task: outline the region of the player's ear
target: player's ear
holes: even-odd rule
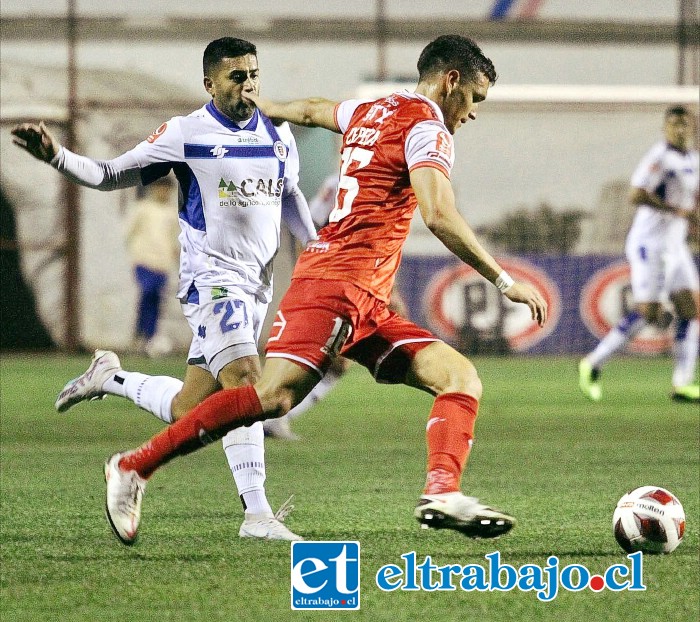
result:
[[[207,91],[213,98],[215,94],[213,81],[208,76],[204,76],[203,80],[203,84],[206,91]]]
[[[458,70],[452,69],[445,74],[445,85],[446,95],[450,95],[459,85],[460,79],[460,74]]]

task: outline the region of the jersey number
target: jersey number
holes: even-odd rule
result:
[[[213,312],[216,316],[224,312],[220,322],[220,331],[224,334],[237,329],[242,325],[245,327],[248,323],[247,310],[244,302],[238,299],[234,299],[223,302],[219,302],[214,305]]]
[[[338,222],[352,211],[352,204],[359,191],[359,184],[356,178],[349,175],[349,171],[353,163],[357,165],[352,167],[353,171],[363,168],[369,164],[375,152],[358,147],[347,147],[342,151],[341,160],[340,178],[336,195],[335,206],[329,216],[329,222]],[[342,195],[342,206],[338,201]]]

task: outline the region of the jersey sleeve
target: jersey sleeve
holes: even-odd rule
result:
[[[173,164],[184,161],[184,140],[181,123],[178,117],[174,117],[160,126],[150,135],[140,143],[130,152],[137,161],[141,176],[141,181],[145,185],[169,172]]]
[[[182,136],[178,125],[171,122],[171,131],[166,140],[165,136],[168,123],[163,124],[145,140],[132,149],[111,160],[97,160],[77,154],[63,148],[51,164],[61,173],[76,183],[97,190],[107,191],[129,187],[140,184],[146,185],[155,179],[166,175],[172,167],[172,162],[183,160]],[[161,141],[155,146],[156,141]]]
[[[336,124],[341,133],[345,133],[356,110],[361,104],[366,103],[371,100],[352,99],[343,101],[336,105],[334,113]]]
[[[426,119],[415,124],[409,133],[405,143],[405,156],[409,171],[425,166],[435,168],[443,172],[449,179],[454,163],[454,155],[453,140],[443,123]]]
[[[663,163],[665,149],[663,145],[658,144],[651,148],[638,164],[632,176],[630,183],[631,186],[645,190],[650,193],[654,193],[662,182],[665,173]]]
[[[300,162],[298,150],[294,136],[290,128],[288,123],[285,122],[277,128],[280,137],[287,147],[287,158],[285,163],[284,184],[285,188],[290,190],[297,186],[299,182]]]

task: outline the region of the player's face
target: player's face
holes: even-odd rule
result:
[[[691,145],[693,130],[693,121],[690,115],[685,115],[672,115],[667,118],[664,125],[664,132],[666,140],[672,146],[684,151],[688,149]]]
[[[212,97],[216,108],[228,117],[237,122],[247,120],[253,115],[255,108],[253,104],[242,99],[242,92],[248,92],[259,93],[259,71],[256,55],[248,54],[243,56],[223,59],[204,78],[204,87]]]
[[[447,86],[451,89],[447,94],[442,108],[446,127],[451,134],[468,121],[475,119],[478,106],[486,97],[490,83],[488,79],[483,73],[479,72],[474,80],[464,83],[458,82]]]

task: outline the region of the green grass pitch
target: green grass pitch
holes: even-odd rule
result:
[[[78,406],[63,416],[53,411],[53,400],[65,381],[83,371],[89,357],[3,356],[1,367],[0,545],[1,563],[0,621],[251,621],[356,619],[369,621],[460,620],[614,621],[637,620],[699,620],[699,408],[669,401],[670,360],[622,358],[611,363],[604,372],[605,401],[593,405],[578,394],[574,358],[475,358],[485,388],[475,444],[462,489],[517,516],[519,523],[511,533],[496,541],[472,541],[454,533],[421,530],[411,514],[424,479],[424,430],[431,398],[408,388],[377,386],[365,371],[356,366],[328,398],[294,425],[303,440],[297,443],[267,441],[268,495],[275,506],[294,493],[296,508],[287,523],[308,539],[361,541],[361,611],[343,613],[290,611],[290,543],[243,541],[236,536],[242,513],[220,443],[167,465],[155,475],[146,491],[139,542],[129,549],[118,543],[103,518],[103,460],[114,451],[135,446],[161,428],[160,422],[119,397]],[[627,490],[648,483],[671,489],[683,502],[687,518],[686,538],[671,556],[644,556],[645,592],[563,592],[551,603],[540,602],[533,592],[380,592],[374,574],[384,564],[401,563],[400,555],[415,550],[420,561],[429,554],[436,565],[486,563],[483,556],[498,549],[507,564],[544,564],[551,554],[559,556],[561,565],[580,563],[595,573],[627,560],[611,534],[611,517],[616,501]],[[183,363],[176,359],[153,361],[125,358],[124,365],[147,373],[182,375]]]

